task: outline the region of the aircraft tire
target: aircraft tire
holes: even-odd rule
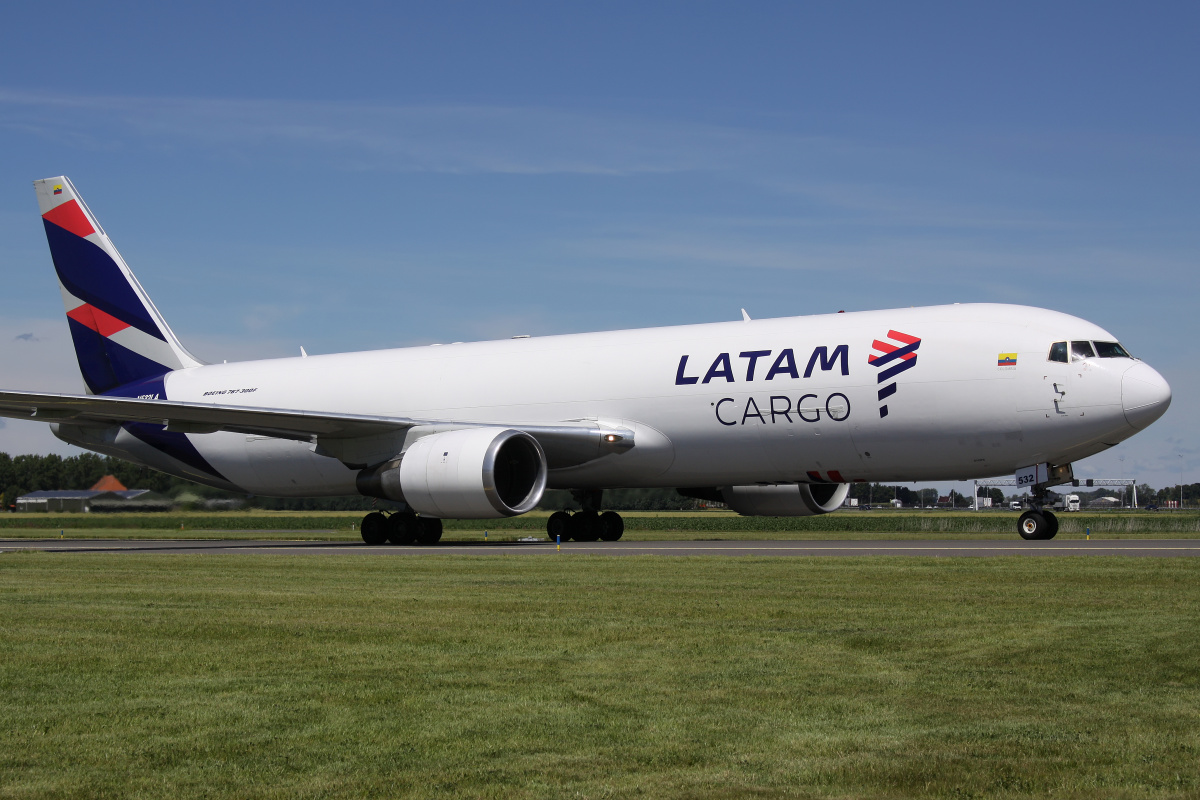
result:
[[[564,542],[570,540],[570,525],[571,515],[564,511],[559,510],[551,514],[547,521],[547,531],[548,537],[552,543],[559,540]]]
[[[1042,513],[1046,520],[1047,524],[1047,531],[1042,538],[1046,540],[1054,539],[1059,529],[1059,522],[1056,515],[1049,511],[1043,511]]]
[[[387,519],[388,531],[388,540],[394,545],[411,545],[417,540],[419,533],[419,521],[414,515],[405,513],[396,513]]]
[[[373,512],[366,515],[360,525],[360,533],[364,542],[369,545],[382,545],[388,540],[389,532],[388,520],[381,512]]]
[[[572,515],[570,525],[572,536],[577,542],[594,542],[600,539],[601,527],[599,515],[596,511],[581,511]]]
[[[1050,528],[1050,524],[1042,512],[1035,510],[1028,510],[1021,515],[1018,522],[1018,532],[1024,540],[1039,540],[1049,538],[1046,534]]]
[[[604,541],[617,541],[622,537],[624,530],[624,522],[622,517],[618,513],[611,511],[606,511],[599,515],[600,532],[599,538]]]
[[[433,545],[440,541],[443,531],[443,524],[441,519],[429,517],[420,517],[415,520],[418,526],[416,538],[418,544],[425,545]]]

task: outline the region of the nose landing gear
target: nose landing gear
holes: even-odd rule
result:
[[[1039,510],[1029,510],[1022,514],[1018,522],[1018,530],[1023,539],[1030,540],[1048,540],[1053,538],[1058,530],[1058,519],[1052,512]]]
[[[1058,531],[1059,525],[1057,518],[1052,512],[1044,509],[1048,488],[1045,484],[1037,484],[1032,487],[1033,499],[1031,503],[1032,508],[1021,515],[1018,521],[1018,531],[1021,537],[1026,540],[1048,540],[1054,538]]]

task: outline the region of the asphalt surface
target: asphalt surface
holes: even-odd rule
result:
[[[445,542],[431,546],[370,546],[360,543],[311,541],[38,539],[0,540],[0,553],[22,550],[79,553],[346,555],[503,555],[507,554],[558,555],[767,556],[913,556],[917,557],[1060,556],[1081,556],[1200,557],[1200,539],[1092,540],[1058,540],[1029,542],[1015,538],[1011,540],[887,541],[693,541],[566,543],[559,547],[546,541],[493,543]]]

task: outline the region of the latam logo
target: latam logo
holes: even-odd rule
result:
[[[879,414],[882,419],[889,414],[888,406],[882,402],[895,393],[898,388],[893,378],[916,365],[917,359],[916,351],[922,342],[920,338],[890,329],[887,337],[893,342],[874,340],[872,347],[879,353],[869,355],[868,363],[881,370],[876,378],[880,387],[877,394],[880,402]]]
[[[793,348],[785,348],[771,361],[774,350],[768,349],[739,352],[736,357],[744,361],[744,381],[749,382],[756,381],[756,370],[760,364],[772,363],[770,367],[766,368],[763,380],[770,381],[782,375],[797,381],[801,376],[798,366],[803,360],[798,361]],[[702,378],[698,370],[692,375],[688,375],[690,355],[682,355],[679,360],[674,385],[708,384],[719,379],[729,383],[737,382],[742,371],[736,370],[730,352],[722,352],[715,357]],[[815,370],[832,371],[839,368],[841,376],[849,375],[849,347],[845,343],[831,349],[827,346],[818,346],[813,349],[802,375],[806,379],[810,378]],[[762,375],[763,370],[759,369],[757,374]]]

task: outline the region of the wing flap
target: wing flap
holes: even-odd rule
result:
[[[142,422],[163,425],[180,432],[205,433],[221,430],[287,438],[310,439],[314,436],[349,438],[389,433],[411,427],[419,423],[411,419],[181,402],[100,396],[88,396],[0,391],[0,416],[55,422],[119,424],[125,422]]]
[[[361,464],[365,453],[388,451],[389,458],[411,437],[396,435],[411,432],[420,435],[458,428],[483,426],[516,428],[535,436],[544,449],[550,469],[577,466],[609,454],[625,452],[634,446],[634,433],[626,428],[603,425],[593,420],[575,420],[555,425],[420,419],[208,404],[90,395],[77,395],[0,391],[0,416],[85,426],[108,425],[139,422],[165,426],[167,431],[194,434],[207,434],[221,431],[313,442],[319,451],[349,463]]]

